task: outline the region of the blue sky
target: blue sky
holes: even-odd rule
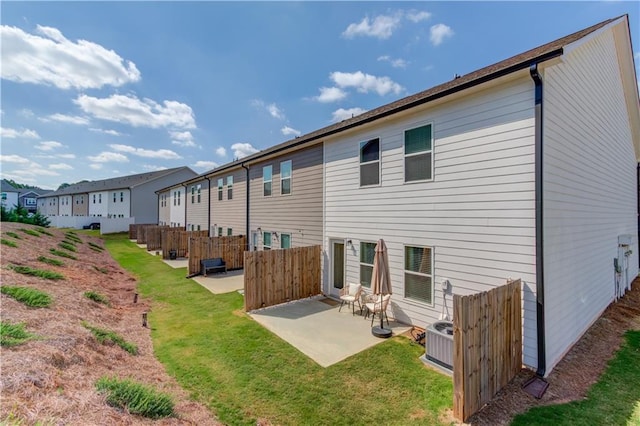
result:
[[[13,2],[1,2],[1,154],[2,177],[55,190],[62,183],[105,178],[186,165],[200,173],[230,161],[417,92],[579,30],[609,18],[629,13],[636,64],[640,66],[640,3],[620,1],[588,2],[146,2]]]

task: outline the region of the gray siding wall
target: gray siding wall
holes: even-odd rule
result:
[[[214,236],[216,231],[215,227],[223,227],[223,235],[227,235],[227,230],[231,227],[233,235],[245,235],[246,231],[246,171],[242,167],[217,174],[211,176],[211,226],[210,235]],[[227,176],[233,176],[233,184],[232,199],[228,199],[227,182]],[[222,200],[219,200],[218,191],[218,179],[222,178],[224,184],[222,194]]]
[[[264,232],[287,233],[291,235],[291,247],[297,247],[322,244],[323,226],[323,147],[321,143],[314,146],[273,158],[250,166],[250,229],[252,233],[259,227]],[[292,160],[292,170],[291,195],[281,195],[281,183],[280,168],[281,162]],[[263,192],[263,166],[272,165],[272,195],[264,197]],[[277,239],[272,242],[272,248],[280,248],[280,241]],[[259,234],[258,249],[262,248],[262,235]]]
[[[188,184],[186,190],[186,198],[185,198],[187,206],[186,219],[187,230],[198,230],[198,226],[200,230],[208,230],[209,200],[209,182],[206,178],[202,180]],[[198,187],[200,187],[200,191],[198,194]]]
[[[132,196],[131,201],[131,216],[135,217],[135,223],[139,224],[146,223],[158,223],[158,195],[154,192],[159,190],[196,177],[196,173],[189,169],[182,169],[168,175],[134,187],[131,191]]]
[[[88,216],[89,199],[88,194],[85,193],[81,194],[77,194],[73,195],[73,201],[72,199],[73,205],[72,207],[73,211],[73,216]]]

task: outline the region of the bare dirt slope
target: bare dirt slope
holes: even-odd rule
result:
[[[37,334],[39,338],[15,347],[1,349],[0,400],[0,420],[25,424],[106,425],[126,425],[149,424],[170,425],[187,424],[202,425],[219,424],[205,407],[190,400],[187,394],[165,371],[163,365],[154,357],[149,328],[142,327],[141,313],[149,309],[149,304],[143,299],[133,304],[136,280],[121,268],[106,251],[96,252],[86,242],[91,241],[102,246],[101,240],[78,234],[85,244],[78,244],[77,261],[51,255],[48,249],[56,247],[65,238],[62,230],[46,229],[55,236],[42,235],[38,237],[25,234],[19,228],[33,229],[28,225],[2,222],[2,238],[16,242],[18,249],[1,244],[1,286],[16,285],[35,288],[51,295],[54,303],[48,308],[29,308],[5,295],[0,296],[2,321],[25,322],[27,331]],[[172,395],[176,404],[176,417],[153,421],[121,411],[106,404],[103,396],[95,390],[95,382],[102,376],[133,379]],[[105,345],[98,343],[91,333],[81,325],[82,320],[97,327],[114,331],[138,346],[139,355],[131,355],[116,345]],[[53,281],[19,274],[8,268],[9,265],[21,265],[58,272],[65,276],[65,280]],[[111,307],[88,300],[83,293],[91,289],[109,298]],[[36,260],[40,255],[64,261],[64,267],[51,266]],[[17,240],[5,234],[12,231],[20,235],[22,239]]]

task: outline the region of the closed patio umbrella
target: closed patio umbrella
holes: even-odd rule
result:
[[[380,298],[380,305],[382,308],[383,296],[392,294],[392,289],[390,277],[387,248],[383,239],[379,239],[375,247],[375,251],[372,275],[372,280],[371,284],[372,292],[375,296]],[[384,328],[384,317],[383,312],[380,312],[380,326],[374,326],[372,329],[372,334],[377,337],[387,338],[392,335],[392,330]]]

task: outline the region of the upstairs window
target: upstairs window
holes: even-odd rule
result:
[[[433,152],[432,127],[431,124],[405,131],[404,161],[405,173],[405,182],[432,180],[433,176]]]
[[[373,265],[375,254],[375,249],[376,243],[366,242],[360,242],[360,282],[363,287],[371,288],[371,282],[373,269]]]
[[[181,191],[179,191],[181,190],[177,191],[177,205],[180,206],[181,202]]]
[[[96,194],[93,194],[92,201],[93,204],[97,203],[96,202]]]
[[[223,200],[223,178],[219,178],[218,181],[218,199],[219,201]]]
[[[177,204],[177,193],[178,192],[174,191],[173,198],[173,205],[176,206]]]
[[[360,186],[380,185],[380,143],[378,138],[360,143]]]
[[[199,183],[196,187],[197,193],[197,203],[201,203],[201,189],[202,185],[200,184]]]
[[[195,186],[191,186],[191,202],[192,204],[195,203]]]
[[[227,199],[230,200],[233,198],[233,176],[228,176],[227,179]]]
[[[117,194],[115,191],[113,194],[113,202],[116,203],[117,199]]]
[[[405,297],[411,299],[431,304],[433,303],[432,247],[415,247],[405,246],[404,273]]]
[[[123,192],[120,192],[120,202],[123,202],[124,200],[124,196]]]
[[[281,195],[286,195],[291,194],[291,186],[292,164],[292,160],[282,162],[280,165],[281,179]]]
[[[98,194],[98,203],[101,204],[102,199],[101,194]]]
[[[268,166],[264,166],[263,169],[263,196],[271,196],[272,192],[272,166],[270,165]]]

